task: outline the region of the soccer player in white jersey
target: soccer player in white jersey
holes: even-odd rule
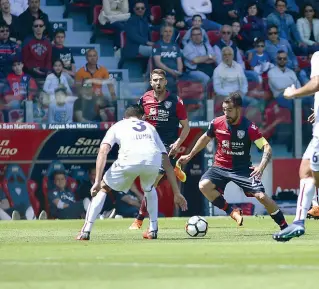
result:
[[[175,203],[180,206],[182,210],[187,210],[187,203],[184,197],[180,194],[174,171],[170,164],[165,147],[162,142],[155,128],[150,124],[141,120],[144,113],[138,105],[134,105],[126,109],[124,120],[120,121],[110,128],[102,141],[96,162],[96,175],[95,182],[91,189],[92,201],[87,211],[85,222],[83,227],[76,240],[89,240],[93,224],[101,210],[105,202],[106,194],[112,190],[126,193],[130,188],[136,178],[140,177],[141,184],[142,188],[145,193],[147,202],[147,209],[149,213],[150,223],[148,230],[142,234],[145,239],[156,239],[158,227],[157,223],[158,213],[158,204],[157,193],[153,185],[157,178],[159,170],[162,164],[169,174],[167,176],[171,182],[174,194]],[[107,171],[103,176],[108,154],[116,142],[120,146],[119,151],[118,158]]]
[[[291,99],[298,98],[315,94],[314,109],[313,137],[306,151],[301,164],[301,172],[305,173],[304,175],[300,175],[301,178],[300,183],[300,192],[298,197],[297,206],[296,217],[293,223],[283,230],[273,235],[273,238],[278,241],[288,241],[292,238],[302,236],[305,232],[305,220],[315,192],[315,187],[319,188],[319,52],[315,52],[312,57],[311,62],[311,79],[307,84],[300,88],[296,89],[294,85],[287,88],[284,92],[284,98]],[[307,173],[307,158],[310,158],[310,165],[312,176]]]

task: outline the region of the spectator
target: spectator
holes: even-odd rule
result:
[[[156,43],[153,52],[153,57],[156,69],[157,67],[166,71],[167,86],[170,91],[175,93],[177,90],[176,86],[176,82],[178,78],[183,72],[183,68],[182,55],[180,51],[179,47],[176,43],[172,43],[172,39],[174,28],[169,25],[165,25],[161,27],[161,33],[162,39]]]
[[[28,9],[28,0],[10,0],[11,9],[12,13],[14,16],[18,16],[24,12]]]
[[[216,57],[213,49],[209,43],[203,43],[203,36],[200,28],[195,27],[191,29],[191,40],[185,47],[183,51],[184,59],[185,57],[185,62],[186,70],[190,77],[200,81],[206,86],[210,80],[213,74],[214,70],[216,66]]]
[[[277,63],[277,57],[278,51],[284,51],[286,52],[288,56],[287,67],[294,70],[297,72],[299,71],[298,62],[296,57],[292,49],[292,48],[287,40],[279,37],[278,34],[278,30],[277,26],[268,26],[268,40],[265,41],[266,51],[268,54],[270,58],[272,63],[275,64]]]
[[[287,12],[291,15],[296,19],[299,13],[299,8],[295,1],[295,0],[287,0],[286,3],[287,8]],[[264,4],[264,17],[266,17],[270,14],[276,11],[277,7],[276,6],[276,0],[266,0]],[[304,0],[301,0],[302,1],[304,2]],[[296,0],[298,1],[300,1],[300,0]]]
[[[51,123],[71,123],[73,118],[73,103],[69,102],[67,102],[67,91],[65,87],[61,86],[54,91],[55,98],[55,102],[51,102],[49,106],[48,117],[48,122]]]
[[[217,67],[214,72],[213,79],[214,90],[217,96],[223,99],[228,96],[232,94],[236,94],[242,97],[243,101],[243,106],[248,106],[252,100],[246,96],[248,89],[248,83],[241,65],[234,61],[234,50],[230,47],[224,47],[222,50],[222,61]]]
[[[287,4],[286,0],[276,0],[276,5],[275,3],[276,11],[267,16],[267,25],[269,26],[276,25],[279,29],[279,34],[280,38],[283,38],[289,41],[294,51],[298,55],[307,55],[307,45],[304,43],[302,41],[294,20],[291,15],[286,13],[287,8]]]
[[[79,200],[83,200],[87,198],[91,200],[91,197],[90,190],[95,182],[96,171],[96,167],[91,167],[88,171],[88,175],[89,179],[88,181],[84,180],[79,187],[77,191],[77,195],[79,199]],[[115,209],[113,205],[113,201],[110,197],[110,194],[107,194],[105,202],[102,211],[103,212],[100,217],[101,219],[112,218],[114,217],[115,213]]]
[[[75,101],[74,106],[74,122],[97,122],[101,121],[100,110],[106,107],[106,103],[103,98],[96,96],[93,89],[91,84],[85,81],[82,87],[79,92],[79,98]]]
[[[125,218],[133,218],[137,217],[141,203],[139,201],[131,190],[130,190],[126,193],[120,192],[116,192],[115,194],[116,200],[115,202],[116,214],[121,216]]]
[[[143,3],[145,8],[145,15],[144,15],[148,21],[153,22],[154,20],[154,16],[152,15],[151,14],[149,2],[148,0],[143,0],[139,1],[133,0],[129,0],[129,11],[133,16],[135,13],[135,7],[137,3]]]
[[[19,17],[19,39],[23,42],[28,36],[32,35],[34,30],[33,27],[34,22],[36,19],[40,19],[43,21],[45,28],[44,35],[52,40],[53,38],[53,30],[48,18],[48,15],[43,12],[40,8],[40,0],[28,0],[28,4],[29,6]]]
[[[254,39],[258,38],[262,39],[266,36],[266,32],[265,30],[266,26],[263,20],[260,16],[260,12],[258,7],[256,3],[252,3],[248,5],[247,12],[246,16],[243,19],[241,23],[242,24],[241,29],[242,27],[242,35],[247,45],[246,50],[249,49],[253,48]]]
[[[4,22],[9,26],[10,34],[10,40],[17,42],[17,40],[19,45],[21,44],[21,41],[18,41],[19,29],[20,29],[19,24],[18,17],[12,14],[11,15],[11,11],[10,2],[7,0],[0,0],[1,13],[0,14],[0,23]]]
[[[52,67],[52,48],[51,43],[42,35],[45,29],[45,25],[43,19],[36,19],[33,24],[33,28],[34,34],[26,39],[23,43],[22,54],[25,71],[35,78],[37,80],[44,80],[49,73]]]
[[[237,0],[226,0],[222,1],[218,0],[213,2],[214,4],[212,15],[212,19],[218,23],[222,24],[223,25],[231,25],[235,20],[238,21],[239,19],[239,15],[238,6]],[[242,2],[242,0],[240,0],[240,5]]]
[[[232,31],[231,40],[240,50],[245,51],[249,49],[250,48],[247,44],[246,40],[243,37],[241,31],[241,26],[239,21],[234,21],[232,24]]]
[[[13,60],[12,69],[13,72],[8,75],[6,79],[6,89],[5,98],[7,105],[10,109],[20,109],[23,101],[28,100],[33,100],[34,96],[37,91],[37,85],[34,79],[28,75],[23,72],[23,64],[19,58]]]
[[[60,86],[64,86],[68,95],[72,95],[72,92],[68,84],[67,78],[65,76],[62,72],[63,72],[63,63],[61,60],[57,60],[53,62],[53,71],[46,77],[45,82],[43,88],[44,91],[49,94],[54,94],[55,90]]]
[[[155,26],[153,30],[154,32],[155,30],[160,32],[162,26],[168,25],[173,27],[175,28],[173,32],[172,41],[173,42],[177,42],[177,39],[178,41],[180,37],[178,27],[176,26],[176,22],[175,13],[173,12],[169,12],[169,14],[168,14],[163,18],[163,22],[161,26]]]
[[[127,22],[125,26],[126,36],[126,43],[123,49],[123,58],[135,58],[139,54],[145,57],[150,57],[152,53],[152,47],[154,43],[150,41],[150,33],[149,26],[145,12],[145,5],[143,1],[136,1],[134,8],[134,12]]]
[[[270,58],[268,54],[265,50],[265,41],[261,39],[256,39],[255,44],[254,43],[255,48],[249,56],[249,63],[251,67],[260,77],[260,82],[262,82],[262,80],[261,75],[266,72],[270,69],[274,67],[275,66],[271,63]]]
[[[203,38],[203,42],[208,43],[209,43],[209,39],[207,34],[205,30],[202,27],[202,17],[199,15],[194,15],[192,18],[192,27],[187,31],[182,40],[182,43],[184,47],[186,46],[189,41],[190,41],[191,37],[192,28],[196,27],[201,29],[202,36]]]
[[[98,65],[98,57],[96,49],[89,49],[86,53],[87,64],[76,72],[75,79],[78,85],[82,85],[84,80],[88,80],[87,83],[91,83],[93,86],[95,96],[103,96],[102,87],[103,84],[107,84],[111,97],[112,101],[116,101],[116,95],[114,87],[113,82],[109,80],[109,73],[105,67],[101,65]]]
[[[300,88],[300,83],[294,71],[288,68],[287,66],[288,54],[284,51],[278,51],[277,56],[277,65],[268,72],[268,82],[271,90],[279,106],[292,110],[293,106],[293,100],[289,99],[289,100],[284,98],[283,93],[286,88],[294,84],[296,88]]]
[[[54,175],[54,183],[55,187],[49,194],[50,213],[54,217],[60,219],[78,219],[84,216],[85,212],[89,206],[90,202],[87,198],[82,201],[76,201],[74,195],[67,187],[67,182],[66,177],[64,172],[57,171]]]
[[[181,5],[181,1],[179,0],[161,0],[159,4],[161,5],[162,10],[162,14],[166,16],[165,17],[174,13],[174,17],[176,21],[175,26],[178,29],[184,29],[186,25],[185,24],[184,19],[185,15],[183,9]]]
[[[21,49],[19,45],[15,42],[11,40],[10,41],[10,36],[9,27],[6,23],[2,22],[1,24],[0,22],[0,74],[1,72],[5,78],[12,70],[12,65],[14,58],[22,56],[21,55]]]
[[[316,17],[316,12],[313,7],[309,4],[306,4],[303,8],[303,15],[304,17],[298,19],[297,22],[297,28],[301,38],[302,42],[308,45],[308,50],[310,53],[314,53],[315,51],[319,50],[319,21]]]
[[[45,91],[40,91],[36,97],[35,97],[33,105],[33,122],[40,123],[47,123],[48,121],[48,109],[51,102],[51,100],[50,95],[44,92]]]
[[[221,28],[221,24],[215,22],[207,19],[206,15],[212,13],[212,4],[210,0],[195,0],[197,1],[189,0],[181,0],[181,3],[183,8],[186,15],[185,19],[188,26],[191,27],[192,25],[192,17],[195,15],[199,15],[202,17],[203,27],[206,30],[218,30]]]
[[[110,29],[115,29],[114,45],[114,49],[117,50],[121,45],[121,39],[120,34],[124,29],[126,21],[130,18],[129,7],[128,0],[103,0],[103,8],[100,13],[98,19],[103,28]]]
[[[67,79],[70,87],[74,84],[74,78],[76,71],[75,63],[74,60],[71,49],[67,47],[64,46],[65,38],[65,31],[62,29],[57,29],[54,33],[54,44],[52,47],[52,63],[53,63],[57,60],[61,60],[63,63],[63,74]]]

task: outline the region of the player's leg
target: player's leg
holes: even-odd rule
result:
[[[158,166],[143,166],[141,169],[140,179],[142,188],[145,193],[146,203],[150,221],[148,230],[143,234],[143,237],[149,239],[157,239],[158,223],[158,197],[157,192],[155,189],[154,184],[158,176]]]
[[[116,166],[113,162],[113,165],[109,168],[105,174],[101,183],[101,188],[95,197],[93,197],[89,206],[86,213],[85,222],[82,228],[80,233],[77,238],[77,240],[89,240],[91,231],[94,223],[97,217],[101,213],[106,198],[106,194],[110,192],[111,190],[127,192],[132,184],[136,176],[132,167],[122,167]]]
[[[241,211],[238,209],[233,210],[226,201],[223,196],[220,192],[224,192],[226,186],[229,181],[227,177],[227,172],[215,167],[210,167],[212,168],[208,169],[202,177],[199,183],[199,188],[202,193],[213,205],[222,210],[226,212],[226,214],[231,216],[238,224],[240,226],[242,225],[243,219]]]
[[[282,229],[286,228],[287,224],[285,218],[283,214],[276,203],[265,193],[264,187],[261,181],[255,178],[250,178],[251,170],[245,170],[241,171],[238,171],[231,173],[231,180],[240,187],[242,188],[246,196],[250,197],[254,197],[262,204],[263,204],[267,211],[271,217],[279,226]]]

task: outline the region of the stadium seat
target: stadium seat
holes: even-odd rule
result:
[[[0,123],[3,123],[4,121],[4,115],[2,111],[0,111]]]
[[[19,194],[27,194],[28,198],[36,216],[38,216],[40,212],[40,204],[35,194],[38,186],[34,180],[28,180],[20,166],[16,164],[10,164],[6,169],[2,187],[11,207],[13,207],[14,203],[10,193],[13,190],[19,190],[22,192]]]
[[[158,31],[152,31],[151,36],[151,40],[152,42],[156,42],[160,40],[160,32]]]
[[[11,122],[16,122],[22,119],[23,121],[24,119],[24,110],[20,109],[15,109],[17,110],[10,110],[8,114],[8,121]]]
[[[193,100],[198,101],[203,99],[204,97],[204,89],[203,85],[199,82],[191,81],[178,81],[177,86],[178,90],[178,94],[180,98],[184,101],[189,101]]]
[[[78,0],[74,1],[64,0],[65,10],[63,14],[63,18],[69,18],[69,14],[74,10],[80,10],[78,9],[85,10],[89,10],[91,5],[89,0]],[[89,18],[88,20],[88,24],[92,24],[90,23],[89,22]],[[89,13],[86,14],[89,16]]]
[[[74,168],[70,170],[69,176],[75,180],[76,180],[78,184],[80,184],[85,181],[88,181],[88,175],[86,171],[84,169],[80,168]]]
[[[306,68],[311,66],[311,64],[307,56],[297,56],[297,58],[300,69]]]
[[[212,47],[213,46],[220,40],[221,37],[220,32],[221,31],[207,31],[208,39],[209,37],[209,41]]]
[[[90,39],[90,43],[94,43],[96,42],[96,38],[101,34],[110,35],[112,35],[116,32],[112,29],[106,29],[102,27],[100,27],[100,24],[98,20],[99,15],[102,8],[102,5],[97,5],[94,7],[93,14],[93,24],[92,22],[93,30],[92,35]]]
[[[161,23],[162,18],[162,14],[161,7],[159,6],[152,6],[151,9],[151,14],[154,18],[154,24],[157,25]]]
[[[44,197],[44,201],[45,209],[48,215],[49,216],[50,216],[50,212],[49,208],[50,208],[49,204],[48,195],[49,191],[53,189],[54,188],[53,177],[54,173],[57,171],[64,171],[65,173],[66,174],[66,171],[64,165],[59,161],[53,161],[49,166],[47,172],[47,174],[43,177],[42,184],[42,190]],[[66,176],[67,178],[67,186],[70,190],[71,192],[75,194],[76,199],[77,199],[76,194],[76,190],[78,186],[76,180],[71,177],[66,175]]]

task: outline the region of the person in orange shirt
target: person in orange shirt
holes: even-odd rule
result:
[[[102,85],[107,84],[112,100],[112,101],[116,101],[116,95],[113,83],[109,78],[109,73],[105,67],[97,64],[98,60],[98,55],[96,49],[89,49],[86,53],[87,64],[81,68],[77,71],[75,77],[76,82],[80,87],[84,83],[93,85],[93,89],[96,96],[103,96],[102,89]]]

